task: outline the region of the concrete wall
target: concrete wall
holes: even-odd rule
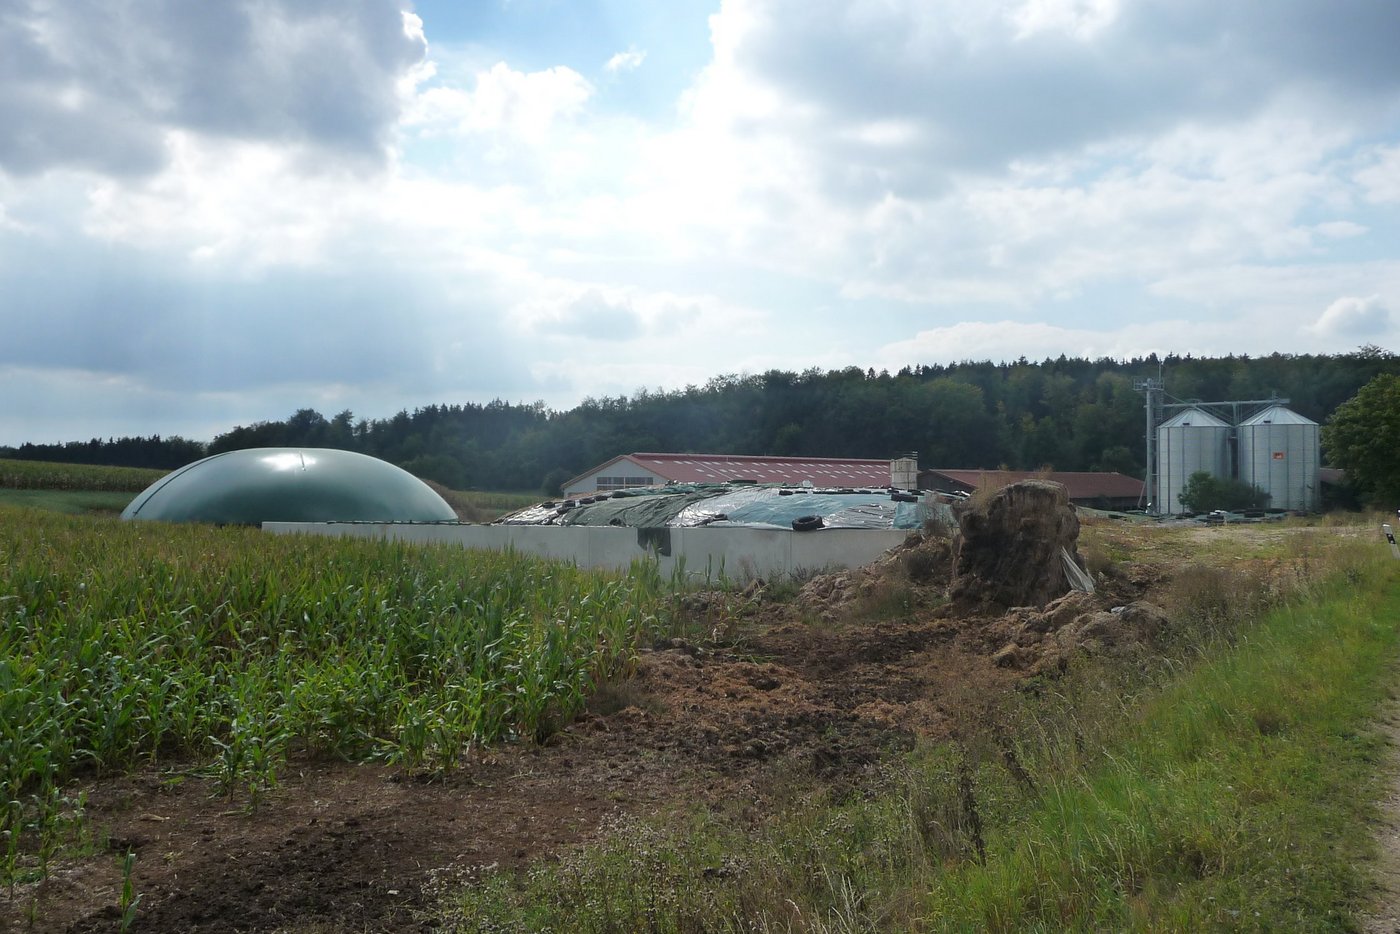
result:
[[[828,529],[801,533],[779,529],[717,528],[647,529],[574,526],[570,527],[384,523],[303,523],[267,522],[262,529],[277,534],[309,534],[457,544],[467,548],[498,550],[509,548],[525,553],[574,562],[582,567],[625,569],[635,560],[655,556],[664,575],[683,567],[688,578],[700,581],[721,579],[742,580],[801,570],[859,567],[906,540],[908,530]]]

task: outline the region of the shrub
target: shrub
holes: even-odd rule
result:
[[[1234,510],[1257,509],[1265,507],[1271,498],[1269,494],[1241,480],[1215,477],[1206,471],[1199,471],[1192,474],[1178,497],[1182,505],[1193,512],[1209,512],[1215,510]]]

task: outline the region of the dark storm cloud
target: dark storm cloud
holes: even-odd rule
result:
[[[1117,18],[1081,37],[1053,28],[1020,35],[1011,20],[989,18],[970,29],[953,8],[921,3],[851,4],[841,0],[775,0],[734,51],[738,67],[782,91],[792,107],[749,130],[803,133],[834,162],[830,185],[881,187],[893,179],[917,193],[947,169],[997,171],[1017,158],[1032,158],[1134,134],[1158,132],[1184,121],[1208,123],[1247,119],[1284,94],[1297,93],[1332,111],[1395,105],[1400,92],[1400,59],[1392,47],[1400,32],[1400,3],[1384,0],[1324,4],[1309,0],[1235,4],[1201,0],[1149,0],[1125,3]],[[908,131],[901,140],[862,139],[857,130],[875,121],[902,123]]]
[[[405,35],[399,4],[390,0],[232,0],[216,2],[169,0],[0,0],[0,170],[25,175],[60,166],[83,167],[117,175],[141,175],[158,169],[164,160],[162,133],[177,127],[225,137],[305,145],[329,158],[378,163],[388,131],[397,117],[396,81],[425,51],[421,40]]]

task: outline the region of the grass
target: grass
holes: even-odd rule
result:
[[[837,797],[795,781],[771,815],[755,823],[746,809],[690,809],[617,825],[597,843],[521,874],[491,872],[445,898],[436,922],[461,931],[1348,930],[1367,890],[1365,870],[1384,747],[1368,727],[1393,670],[1400,602],[1390,555],[1376,542],[1335,547],[1331,535],[1302,528],[1266,535],[1245,548],[1225,536],[1187,540],[1147,528],[1147,555],[1196,555],[1207,562],[1181,572],[1167,598],[1173,631],[1155,665],[1084,664],[1019,696],[988,729],[887,764],[858,795]],[[38,878],[81,832],[82,802],[69,799],[67,779],[176,758],[196,761],[231,794],[259,795],[293,756],[390,760],[410,769],[450,769],[479,742],[545,736],[592,700],[598,708],[646,703],[625,678],[638,641],[669,630],[670,593],[647,567],[622,580],[526,558],[355,540],[267,537],[250,530],[126,523],[0,505],[0,788],[0,885]],[[1135,556],[1111,524],[1085,530],[1107,565]],[[903,612],[897,592],[876,611]],[[84,501],[49,493],[46,504]]]
[[[452,768],[478,743],[544,737],[581,710],[592,687],[629,670],[637,645],[663,630],[671,595],[650,564],[623,578],[516,555],[366,540],[266,536],[256,530],[116,521],[0,506],[0,789],[0,884],[15,882],[48,855],[67,805],[61,789],[77,774],[106,774],[175,757],[199,761],[228,793],[260,794],[293,755],[386,760],[414,770]]]
[[[75,515],[90,514],[118,514],[129,504],[133,497],[130,492],[89,490],[0,489],[0,504],[38,509]]]
[[[1369,726],[1394,675],[1400,595],[1389,554],[1371,544],[1322,545],[1306,537],[1302,544],[1277,546],[1297,574],[1253,578],[1235,569],[1203,568],[1186,573],[1173,594],[1173,635],[1154,664],[1085,663],[1010,702],[997,722],[957,743],[928,746],[889,766],[858,796],[833,799],[819,788],[796,792],[789,803],[757,826],[721,812],[696,809],[617,827],[599,843],[522,874],[492,873],[446,900],[438,921],[458,931],[773,931],[1350,930],[1367,890],[1366,864],[1373,847],[1368,826],[1382,779],[1383,744]]]
[[[1382,746],[1366,725],[1383,696],[1382,677],[1392,666],[1400,592],[1375,583],[1364,595],[1338,588],[1311,604],[1276,611],[1232,648],[1122,710],[1124,725],[1107,732],[1105,744],[1085,755],[1062,737],[1049,735],[1022,748],[1021,761],[1040,786],[1026,810],[1012,810],[1014,832],[994,835],[986,863],[963,862],[951,872],[939,874],[930,889],[931,914],[953,925],[974,924],[993,930],[1036,928],[1196,930],[1213,927],[1244,929],[1346,930],[1366,887],[1360,866],[1370,848],[1366,823]]]

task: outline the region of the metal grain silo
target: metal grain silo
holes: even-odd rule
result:
[[[1241,422],[1238,428],[1238,478],[1270,494],[1269,508],[1314,512],[1319,508],[1319,425],[1281,405],[1275,405]]]
[[[1187,509],[1180,503],[1179,496],[1193,473],[1204,471],[1215,477],[1225,478],[1230,476],[1229,438],[1231,429],[1228,423],[1202,409],[1188,408],[1161,424],[1157,430],[1158,497],[1156,503],[1158,513],[1167,515],[1184,513]]]

